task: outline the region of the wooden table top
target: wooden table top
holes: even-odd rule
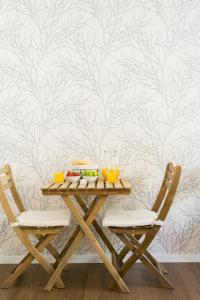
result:
[[[112,184],[108,182],[103,180],[102,178],[97,178],[99,179],[95,182],[90,182],[85,184],[81,184],[78,182],[70,183],[67,179],[62,183],[54,183],[54,181],[52,181],[47,184],[41,188],[43,196],[44,195],[122,195],[126,195],[130,194],[132,186],[127,178],[123,178],[117,181],[116,183]]]

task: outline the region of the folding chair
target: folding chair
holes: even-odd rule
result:
[[[7,288],[24,272],[35,258],[49,274],[52,275],[54,271],[54,267],[50,264],[48,262],[41,253],[46,248],[56,260],[59,259],[59,254],[55,247],[51,243],[54,238],[58,234],[67,226],[69,226],[70,220],[70,213],[68,209],[49,211],[26,211],[26,210],[21,200],[18,192],[16,188],[10,166],[6,164],[0,171],[0,202],[7,216],[8,221],[13,228],[16,234],[25,247],[29,252],[12,272],[8,279],[5,280],[1,286],[1,288]],[[19,212],[19,216],[15,215],[9,203],[6,193],[9,189]],[[39,242],[35,245],[29,240],[29,235],[35,236]],[[60,277],[55,284],[59,288],[64,288],[64,284]]]
[[[158,233],[163,224],[173,202],[179,182],[181,171],[181,166],[176,166],[174,167],[172,163],[168,163],[160,190],[151,210],[134,210],[130,211],[117,209],[112,207],[108,208],[103,219],[103,227],[109,227],[110,231],[116,234],[125,246],[123,248],[119,254],[112,253],[112,260],[120,275],[123,278],[128,271],[138,259],[145,265],[147,269],[155,275],[163,284],[167,288],[173,288],[172,284],[167,279],[164,275],[167,271],[149,252],[147,249]],[[131,254],[125,261],[125,258],[131,250]]]

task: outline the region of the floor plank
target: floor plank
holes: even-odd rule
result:
[[[162,288],[159,282],[140,264],[136,264],[130,271],[125,278],[125,280],[130,289],[131,293],[129,294],[123,294],[117,290],[109,290],[112,283],[112,278],[105,268],[103,264],[75,264],[71,265],[69,270],[62,273],[62,278],[65,283],[66,287],[65,289],[54,289],[49,293],[45,293],[43,289],[48,279],[48,276],[39,265],[31,265],[27,271],[20,277],[12,287],[6,290],[0,289],[0,300],[20,300],[24,299],[33,300],[41,300],[45,298],[45,300],[63,300],[67,299],[76,300],[108,300],[161,300],[159,299],[166,300],[200,300],[200,264],[194,263],[173,263],[165,265],[169,271],[168,278],[174,284],[175,288],[174,290],[169,290]],[[7,276],[12,269],[14,265],[0,265],[0,283]]]

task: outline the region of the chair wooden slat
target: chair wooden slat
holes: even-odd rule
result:
[[[181,172],[181,167],[179,166],[178,166],[174,167],[174,168],[172,180],[168,189],[166,197],[164,199],[164,203],[161,208],[160,212],[158,216],[158,220],[164,221],[170,209],[176,193],[178,186],[180,178]]]
[[[11,174],[7,174],[7,175],[0,176],[0,181],[2,184],[7,183],[11,180],[12,180],[12,178]]]
[[[169,188],[171,183],[172,182],[168,180],[164,180],[164,184],[166,188]]]
[[[13,185],[14,184],[10,181],[11,182],[8,182],[4,184],[2,184],[2,186],[4,190],[10,189]]]
[[[0,169],[0,176],[2,174],[6,174],[10,172],[10,170],[8,165],[4,166],[4,167]]]
[[[165,178],[166,176],[166,179],[170,180],[172,177],[172,172],[168,170],[166,173]]]
[[[8,165],[7,165],[3,168],[1,169],[0,182],[3,183],[3,186],[2,186],[4,190],[10,189],[10,191],[17,207],[20,212],[21,212],[25,211],[25,207],[20,197],[16,187],[15,183],[10,166]]]
[[[172,165],[174,164],[170,162],[169,164],[168,162],[167,169],[169,172],[173,172],[174,166]]]

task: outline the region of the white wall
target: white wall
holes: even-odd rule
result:
[[[10,163],[13,167],[20,193],[28,209],[61,207],[61,199],[45,198],[41,195],[40,186],[51,178],[53,171],[66,169],[71,160],[75,158],[87,158],[100,163],[104,149],[110,146],[118,149],[121,165],[133,184],[133,192],[130,197],[123,198],[121,204],[128,209],[138,207],[150,207],[155,198],[166,163],[170,160],[183,165],[183,171],[180,188],[171,213],[152,250],[160,255],[198,255],[200,250],[200,129],[200,2],[196,1],[112,0],[81,1],[47,0],[42,1],[6,0],[0,4],[0,165]],[[21,256],[25,251],[7,223],[1,220],[0,233],[0,256]],[[74,222],[68,231],[57,239],[57,246],[61,247],[75,226]],[[81,253],[92,252],[85,239],[81,246]],[[118,241],[112,236],[114,244],[119,247]]]

